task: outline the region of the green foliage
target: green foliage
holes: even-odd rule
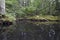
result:
[[[25,13],[23,14],[27,15],[31,15],[35,14],[35,12],[38,7],[40,3],[41,2],[37,0],[37,1],[30,2],[29,7],[28,5],[26,6],[22,6],[20,10],[24,13],[21,14]],[[33,0],[31,0],[31,1],[32,1]]]
[[[35,7],[29,6],[31,7],[22,8],[22,10],[26,15],[33,14],[36,9]]]
[[[30,0],[29,3],[30,1],[29,5],[24,6],[20,6],[23,5],[19,3],[18,0],[6,0],[6,13],[13,14],[11,15],[15,17],[16,14],[21,17],[27,16],[31,15],[29,16],[33,15],[37,15],[35,14],[41,15],[54,14],[55,14],[55,6],[56,6],[54,2],[52,0],[52,5],[51,2],[48,0]]]
[[[17,5],[17,1],[15,0],[6,0],[6,13],[10,14],[15,15],[15,9],[17,8],[15,8]],[[16,6],[15,7],[15,5],[16,5]]]
[[[3,17],[0,19],[4,21],[8,21],[12,22],[16,20],[14,16],[11,16],[11,14],[6,14],[2,16],[2,14],[0,17]]]
[[[13,16],[11,15],[13,14],[5,14],[6,18],[7,16],[6,20],[13,21],[17,19]]]

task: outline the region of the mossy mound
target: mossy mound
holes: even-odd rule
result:
[[[12,18],[10,17],[12,16],[2,15],[0,13],[0,25],[5,26],[13,25],[12,24],[14,19]]]
[[[16,20],[15,17],[10,14],[5,14],[4,16],[6,17],[2,18],[5,22],[6,21],[8,20],[12,22]]]

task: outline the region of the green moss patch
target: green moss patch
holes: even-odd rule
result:
[[[39,20],[42,19],[53,20],[60,20],[60,17],[59,19],[60,16],[55,16],[49,15],[38,15],[34,16],[30,16],[26,18],[31,19],[35,19]]]

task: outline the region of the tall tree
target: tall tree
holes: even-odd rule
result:
[[[4,15],[5,14],[5,0],[0,0],[0,14]],[[7,35],[7,32],[4,32],[1,34],[0,35],[2,35],[1,37],[0,40],[7,40],[6,34]],[[2,38],[4,38],[2,39]],[[2,34],[3,34],[3,35]]]
[[[56,2],[56,15],[60,15],[60,1],[59,3],[60,0],[55,0]]]
[[[0,0],[0,14],[5,14],[5,0]]]
[[[56,9],[59,10],[60,10],[60,0],[55,0],[56,2]]]

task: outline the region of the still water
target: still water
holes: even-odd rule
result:
[[[17,26],[14,27],[15,28],[13,32],[7,32],[6,35],[4,36],[5,38],[4,38],[5,40],[60,40],[60,24],[59,23],[35,24],[35,22],[32,22],[32,23],[31,22],[21,21],[16,24]],[[1,40],[3,40],[2,38]],[[18,25],[17,24],[18,24]]]

